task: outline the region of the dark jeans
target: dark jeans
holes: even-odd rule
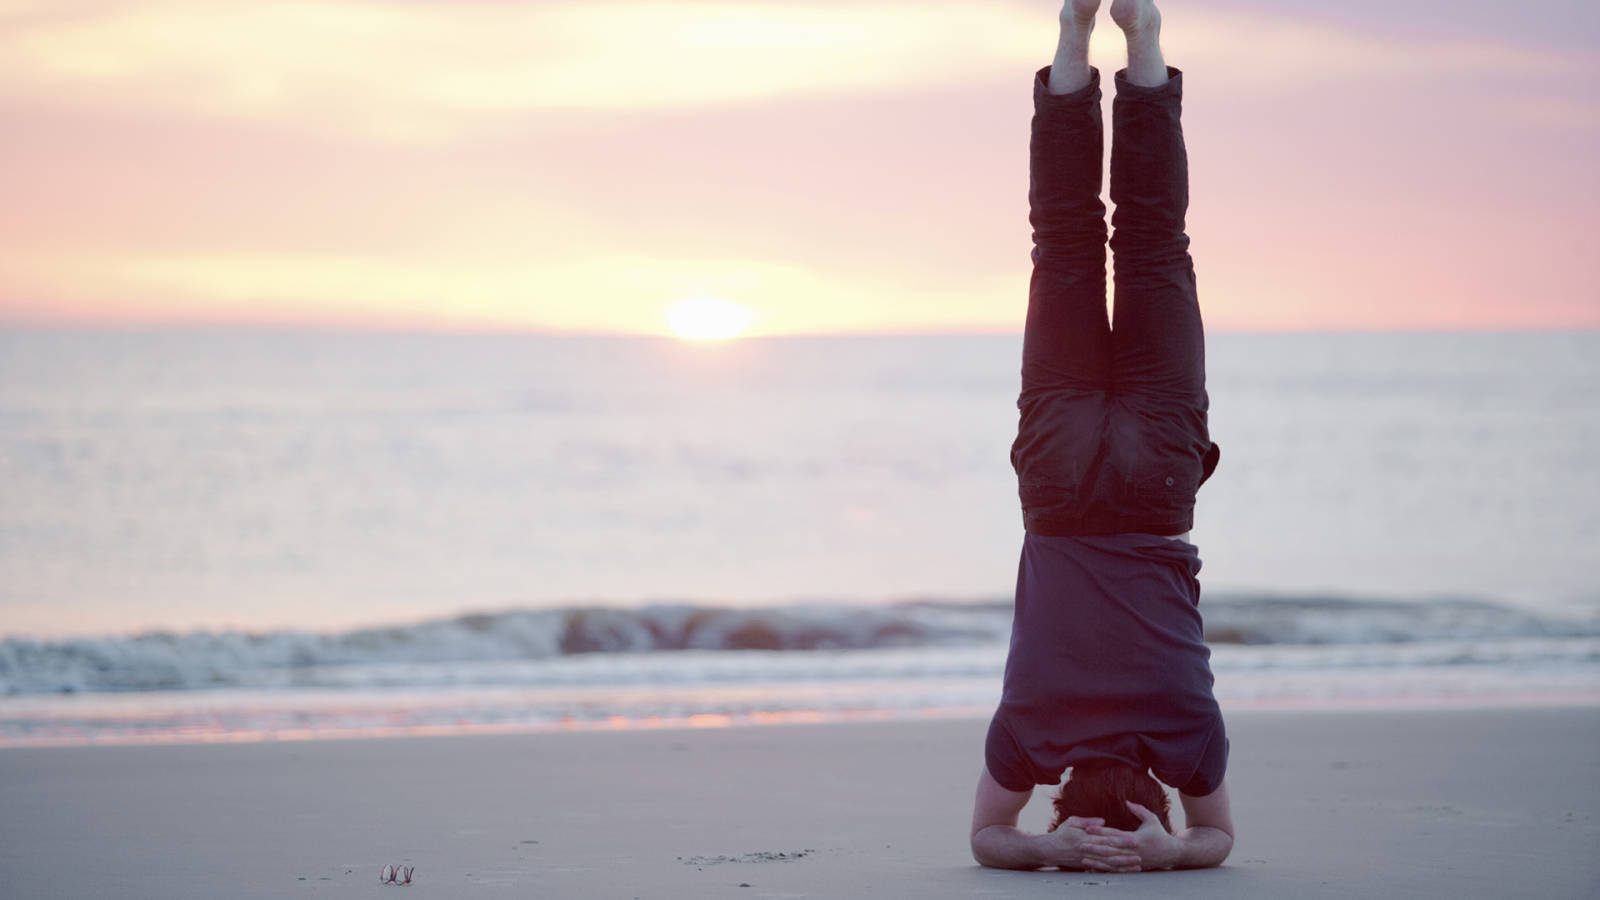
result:
[[[1019,430],[1011,452],[1028,532],[1051,535],[1133,533],[1177,534],[1191,529],[1196,490],[1214,469],[1221,452],[1208,437],[1203,328],[1185,222],[1188,199],[1187,160],[1181,125],[1182,72],[1169,66],[1167,83],[1151,88],[1128,83],[1125,69],[1115,73],[1110,195],[1113,202],[1114,312],[1109,322],[1106,310],[1106,209],[1100,198],[1104,147],[1099,70],[1084,89],[1063,96],[1048,93],[1049,66],[1035,73],[1030,165],[1030,219],[1035,246],[1023,351]]]

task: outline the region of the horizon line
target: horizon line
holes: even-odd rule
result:
[[[212,332],[282,334],[411,335],[416,336],[622,338],[653,339],[710,346],[773,339],[907,337],[1022,337],[1021,322],[1016,329],[970,328],[907,328],[876,330],[812,330],[746,334],[724,339],[700,340],[682,338],[667,331],[566,329],[539,327],[405,323],[339,322],[207,319],[131,320],[86,321],[73,319],[0,317],[0,333],[155,333]],[[1600,333],[1600,323],[1559,325],[1539,324],[1530,325],[1398,326],[1273,327],[1207,326],[1206,333],[1212,336],[1265,335],[1373,335],[1522,334]]]

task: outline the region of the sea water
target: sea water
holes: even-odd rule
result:
[[[1016,429],[1018,336],[787,338],[703,344],[648,338],[187,330],[183,331],[0,331],[0,694],[0,741],[275,732],[276,709],[316,733],[372,727],[508,727],[720,717],[977,710],[997,697],[1022,527],[1008,451]],[[1600,697],[1600,588],[1592,572],[1600,529],[1600,332],[1487,334],[1212,335],[1207,343],[1212,436],[1223,448],[1217,474],[1201,489],[1192,540],[1201,549],[1203,605],[1224,703],[1408,696]],[[237,712],[203,727],[190,717],[220,706]]]

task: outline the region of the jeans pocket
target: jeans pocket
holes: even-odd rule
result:
[[[1178,467],[1157,468],[1153,473],[1134,479],[1134,496],[1142,503],[1160,509],[1186,509],[1193,506],[1199,485],[1199,476]]]

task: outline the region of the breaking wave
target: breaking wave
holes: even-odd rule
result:
[[[330,634],[290,630],[256,634],[235,631],[145,634],[50,640],[14,637],[0,641],[0,694],[173,690],[208,688],[429,684],[455,680],[470,666],[556,660],[588,654],[664,654],[689,650],[701,662],[720,651],[836,651],[869,649],[992,647],[1008,641],[1011,621],[1010,601],[963,602],[920,600],[881,605],[811,604],[758,608],[725,608],[663,603],[636,608],[585,607],[476,613],[406,625],[365,628]],[[1208,641],[1215,645],[1284,646],[1371,646],[1449,641],[1502,642],[1508,649],[1527,638],[1600,637],[1600,614],[1557,616],[1479,600],[1447,598],[1419,601],[1208,593],[1202,604]],[[1482,656],[1480,651],[1459,660],[1467,663]]]

